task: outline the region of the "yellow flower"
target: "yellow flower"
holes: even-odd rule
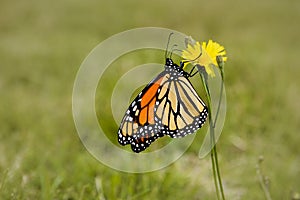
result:
[[[206,42],[202,42],[202,44],[198,42],[194,42],[194,44],[190,44],[190,42],[187,46],[187,49],[182,51],[182,56],[184,59],[183,61],[187,63],[191,63],[195,65],[199,65],[204,67],[207,73],[213,77],[215,76],[214,72],[212,68],[212,65],[218,66],[217,60],[217,56],[221,56],[224,62],[227,61],[226,52],[224,47],[217,43],[212,41],[213,40],[209,40],[206,44]]]

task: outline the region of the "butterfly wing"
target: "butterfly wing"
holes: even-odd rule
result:
[[[120,127],[118,131],[118,140],[121,145],[131,144],[131,147],[134,152],[139,152],[144,150],[156,139],[163,136],[158,126],[154,117],[155,115],[154,111],[157,100],[157,95],[162,82],[165,76],[165,72],[162,72],[145,87],[141,92],[133,101],[130,105],[123,118]]]
[[[207,108],[203,102],[200,98],[190,82],[185,76],[182,75],[177,77],[177,79],[168,81],[162,85],[161,90],[156,100],[160,102],[156,108],[155,112],[156,116],[159,120],[160,128],[162,133],[167,135],[173,138],[180,137],[184,137],[185,135],[193,133],[202,127],[206,120],[208,114],[207,112]]]
[[[173,138],[180,137],[193,133],[197,130],[202,127],[207,117],[207,108],[196,92],[189,80],[182,74],[175,70],[176,71],[164,71],[151,81],[133,101],[130,105],[123,118],[118,133],[118,140],[121,145],[131,144],[131,147],[134,152],[139,152],[144,150],[154,141],[158,138],[167,135]]]

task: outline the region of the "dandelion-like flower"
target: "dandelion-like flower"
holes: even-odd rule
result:
[[[183,61],[187,63],[191,63],[194,65],[199,65],[204,67],[207,74],[213,77],[215,76],[214,72],[212,68],[212,65],[218,66],[217,57],[222,58],[223,62],[227,61],[226,53],[225,48],[216,42],[211,41],[210,39],[207,43],[205,42],[199,43],[201,42],[193,42],[193,44],[189,43],[187,45],[187,49],[182,51],[182,56],[184,59]]]

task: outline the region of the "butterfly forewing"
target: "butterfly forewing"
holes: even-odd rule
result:
[[[207,109],[205,105],[198,96],[196,92],[187,78],[181,77],[182,81],[174,81],[174,87],[170,87],[169,95],[164,98],[171,99],[168,102],[170,106],[165,107],[170,111],[165,111],[170,113],[169,118],[168,124],[163,124],[165,125],[162,130],[163,133],[172,137],[182,137],[188,134],[194,133],[196,131],[201,128],[205,121],[207,117]]]

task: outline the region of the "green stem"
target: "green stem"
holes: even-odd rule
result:
[[[219,100],[216,114],[215,119],[213,123],[213,127],[214,129],[218,118],[218,117],[221,105],[223,92],[223,77],[222,80],[220,87],[220,93],[219,98],[220,96]]]
[[[213,147],[211,151],[211,155],[212,165],[213,170],[214,182],[217,193],[217,199],[219,200],[220,198],[220,194],[221,192],[222,200],[225,200],[224,190],[223,189],[221,177],[218,163],[218,159],[217,150],[215,142],[215,137],[214,130],[219,112],[222,99],[223,87],[223,81],[221,84],[221,88],[219,101],[215,118],[214,122],[212,119],[212,115],[211,108],[212,108],[209,87],[208,89],[208,84],[206,78],[201,73],[201,78],[203,82],[204,87],[208,98],[209,120],[210,125],[211,145]],[[223,73],[221,71],[222,78],[222,82],[223,80]]]
[[[225,200],[225,196],[224,193],[222,181],[218,164],[218,160],[217,149],[216,145],[214,145],[214,150],[213,152],[215,153],[216,167],[218,178],[219,183],[219,187],[222,197],[223,200]],[[221,85],[220,88],[220,92],[218,105],[216,114],[215,119],[213,125],[213,132],[218,118],[218,117],[221,105],[223,93],[223,84],[224,80],[223,71],[221,71],[222,79]],[[212,134],[213,136],[213,140],[214,138],[214,133]]]
[[[218,163],[218,159],[216,145],[215,145],[213,149],[215,151],[213,151],[215,155],[214,158],[215,156],[216,168],[218,179],[219,187],[221,195],[223,200],[225,200],[225,196],[224,193],[222,181],[221,177]]]
[[[215,139],[214,138],[214,129],[211,122],[211,117],[209,117],[210,125],[211,142],[211,145],[214,145],[214,147],[211,151],[211,158],[213,173],[214,182],[216,190],[217,195],[217,199],[220,200],[220,195],[218,183],[220,183],[217,178],[220,177],[216,174],[218,173],[217,167],[218,169],[218,163],[215,156],[216,156],[216,151],[214,143]],[[211,116],[210,107],[209,105],[209,114],[210,112],[209,116]]]

